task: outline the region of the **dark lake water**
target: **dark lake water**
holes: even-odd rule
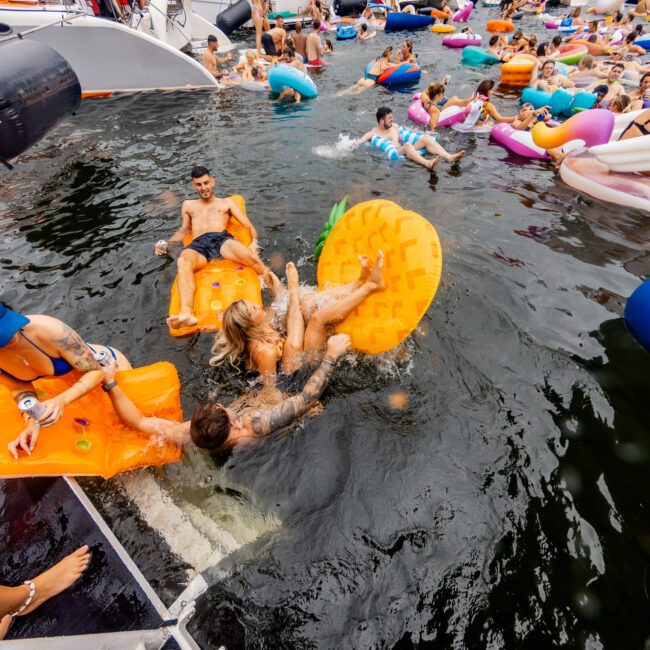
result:
[[[170,235],[180,222],[180,201],[193,195],[188,179],[191,166],[204,163],[216,174],[218,195],[242,193],[259,232],[264,257],[281,270],[284,260],[296,260],[304,281],[314,283],[316,267],[309,255],[332,203],[347,193],[351,203],[382,197],[425,215],[441,236],[444,259],[443,280],[430,310],[404,348],[384,358],[343,363],[324,399],[326,409],[292,434],[272,436],[252,451],[236,452],[222,468],[194,450],[179,464],[103,480],[81,481],[140,567],[168,602],[197,569],[210,583],[190,627],[202,647],[255,648],[642,648],[649,643],[650,357],[629,336],[621,319],[626,297],[650,274],[648,215],[580,195],[564,184],[551,164],[517,160],[483,136],[442,132],[442,143],[452,150],[466,148],[467,156],[457,167],[441,162],[434,175],[409,163],[389,163],[371,150],[346,151],[344,141],[371,128],[378,105],[392,106],[397,122],[404,122],[410,95],[377,89],[342,99],[334,94],[359,79],[368,60],[403,36],[380,34],[374,41],[336,43],[330,66],[315,75],[321,96],[296,107],[280,107],[265,95],[235,89],[214,94],[147,95],[85,102],[79,111],[2,177],[0,189],[0,291],[21,312],[55,314],[87,338],[116,345],[137,365],[168,358],[182,376],[185,413],[205,398],[231,399],[246,387],[245,380],[208,367],[210,337],[172,339],[165,324],[175,261],[152,256],[154,241]],[[498,69],[462,69],[459,52],[442,49],[441,36],[425,31],[414,35],[415,49],[433,81],[450,72],[452,93],[467,97],[484,74],[498,78]],[[504,115],[516,111],[516,94],[498,91],[494,100]],[[480,7],[471,22],[476,32],[496,13]],[[165,537],[165,544],[152,544],[145,522]],[[539,22],[529,18],[524,28],[544,32]]]

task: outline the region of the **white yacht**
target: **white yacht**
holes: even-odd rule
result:
[[[191,12],[191,0],[154,0],[143,10],[127,12],[118,4],[109,5],[116,19],[110,19],[96,15],[86,0],[76,0],[71,4],[50,4],[31,1],[0,0],[0,49],[4,40],[20,37],[42,42],[58,52],[67,60],[79,78],[83,97],[100,96],[125,92],[187,90],[219,87],[212,75],[188,53],[206,46],[207,36],[212,33],[217,36],[220,48],[225,51],[233,47],[228,38],[215,27]]]

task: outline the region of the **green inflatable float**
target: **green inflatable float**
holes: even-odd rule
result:
[[[324,225],[323,229],[316,242],[313,254],[314,260],[318,260],[326,240],[334,226],[346,211],[347,207],[347,195],[342,200],[332,206],[329,216]]]

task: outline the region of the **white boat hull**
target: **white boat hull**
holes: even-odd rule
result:
[[[61,20],[73,16],[62,11],[5,8],[0,5],[0,21],[12,27],[15,34],[40,26],[45,27],[24,36],[24,38],[40,41],[56,50],[68,61],[79,78],[84,96],[122,92],[208,88],[218,87],[217,83],[207,70],[195,60],[171,46],[153,37],[116,22],[88,15],[76,15],[71,21]]]

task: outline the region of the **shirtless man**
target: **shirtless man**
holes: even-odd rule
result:
[[[622,63],[616,63],[610,69],[607,78],[595,81],[584,89],[588,92],[592,92],[595,88],[601,84],[607,86],[608,91],[603,100],[608,103],[612,101],[617,97],[625,93],[623,85],[619,81],[625,68]]]
[[[299,394],[285,399],[271,408],[227,408],[217,403],[207,403],[198,406],[190,420],[181,423],[161,418],[144,416],[123,391],[115,379],[116,367],[112,361],[104,370],[104,390],[108,393],[116,412],[129,427],[146,434],[159,437],[180,447],[185,447],[193,444],[214,453],[228,451],[239,443],[253,443],[255,439],[267,435],[292,423],[316,405],[330,380],[337,361],[350,347],[349,335],[340,334],[329,337],[324,357]]]
[[[374,135],[384,138],[392,142],[399,154],[431,170],[438,164],[441,156],[450,162],[455,162],[464,156],[466,152],[462,151],[452,155],[448,153],[434,138],[427,134],[421,136],[417,143],[418,150],[424,148],[429,153],[435,154],[434,159],[428,160],[422,156],[411,143],[399,144],[398,126],[394,124],[392,110],[386,107],[380,107],[376,113],[377,127],[367,133],[354,143],[358,145],[371,140]]]
[[[308,64],[312,66],[322,66],[326,64],[321,58],[324,54],[325,50],[320,38],[319,32],[321,23],[320,20],[313,20],[313,30],[306,39],[306,49]]]
[[[194,272],[202,268],[213,259],[229,259],[250,267],[258,274],[263,274],[267,269],[253,250],[235,239],[226,230],[226,226],[231,216],[237,219],[241,225],[249,230],[254,245],[257,239],[257,231],[247,217],[232,199],[217,198],[213,193],[215,180],[204,166],[197,166],[191,170],[192,184],[199,195],[199,199],[184,201],[182,207],[182,225],[166,243],[181,241],[188,235],[193,235],[193,240],[181,253],[177,261],[180,310],[178,314],[170,317],[167,321],[170,327],[177,328],[191,326],[198,322],[193,312],[193,303],[195,288]],[[164,255],[166,246],[155,245],[155,255]]]
[[[227,75],[227,72],[217,70],[217,65],[221,65],[233,59],[231,51],[224,57],[218,57],[216,53],[218,41],[215,35],[209,35],[207,40],[208,46],[203,55],[203,66],[216,78],[220,78]]]
[[[294,50],[289,47],[285,47],[282,54],[280,61],[303,72],[307,72],[305,66],[296,58]]]
[[[278,14],[275,18],[275,26],[262,35],[261,41],[265,54],[272,57],[280,56],[285,46],[285,42],[287,37],[287,33],[283,26],[284,22],[282,16]]]
[[[302,22],[298,21],[295,25],[295,34],[293,38],[296,52],[303,58],[303,61],[306,60],[306,45],[307,37],[302,31]]]

